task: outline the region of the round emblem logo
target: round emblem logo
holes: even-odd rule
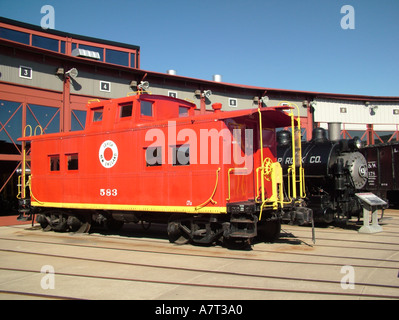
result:
[[[114,166],[116,163],[118,159],[118,149],[116,145],[113,141],[109,140],[107,140],[101,144],[99,151],[99,159],[102,166],[106,168],[110,168]]]

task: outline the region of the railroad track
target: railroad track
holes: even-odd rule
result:
[[[0,298],[81,299],[272,299],[399,299],[399,240],[395,233],[399,228],[396,224],[389,224],[389,234],[361,235],[354,230],[316,228],[317,244],[311,247],[309,229],[285,225],[281,240],[275,244],[257,243],[250,251],[230,250],[220,247],[178,246],[170,244],[162,235],[162,231],[155,231],[155,237],[151,238],[151,233],[141,233],[136,231],[135,236],[114,236],[99,234],[79,235],[75,234],[45,233],[40,230],[23,226],[0,228]],[[39,272],[44,264],[54,267],[55,288],[44,290],[40,284],[46,274]],[[355,271],[355,289],[344,289],[341,284],[343,277],[342,266],[350,265]],[[398,215],[392,215],[394,223],[399,221]]]

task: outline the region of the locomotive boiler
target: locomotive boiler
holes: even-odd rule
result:
[[[314,221],[329,223],[339,220],[347,220],[354,216],[359,217],[363,211],[360,203],[355,195],[355,193],[366,185],[368,176],[367,162],[364,156],[358,151],[361,146],[361,140],[356,137],[350,140],[338,139],[328,139],[326,130],[322,128],[316,128],[313,132],[313,139],[308,142],[302,142],[302,165],[305,173],[307,206],[313,210],[314,217]],[[278,146],[277,151],[277,157],[282,166],[285,178],[287,175],[287,168],[292,163],[291,140],[291,133],[286,130],[278,132],[277,139]]]

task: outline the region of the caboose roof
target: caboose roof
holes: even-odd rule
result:
[[[146,128],[150,128],[156,125],[166,124],[170,121],[176,121],[176,123],[200,121],[214,121],[228,119],[234,119],[243,121],[249,118],[257,121],[260,109],[262,116],[262,127],[273,128],[286,127],[291,125],[291,118],[285,111],[293,108],[286,106],[276,106],[274,107],[268,107],[229,111],[217,111],[210,113],[196,115],[180,118],[174,118],[158,119],[153,121],[142,123],[135,123],[131,128],[137,127]],[[87,133],[85,129],[84,131],[64,132],[24,137],[17,139],[20,141],[26,141],[39,140],[49,138],[57,138],[70,136],[83,135]],[[151,95],[150,98],[155,100],[160,99],[175,100],[175,102],[183,103],[187,106],[194,108],[196,106],[186,101],[164,96]],[[139,99],[139,96],[135,96],[131,97],[126,97],[118,99],[113,99],[113,101],[117,100],[119,102],[117,103]],[[104,105],[104,102],[111,104],[112,100],[97,102],[88,105],[88,109],[94,108],[98,105]]]
[[[291,125],[291,119],[289,115],[284,111],[293,107],[281,106],[276,106],[274,107],[264,107],[259,109],[257,108],[242,110],[221,112],[217,113],[213,113],[202,116],[203,117],[215,118],[215,114],[217,119],[238,119],[242,118],[242,120],[249,117],[254,119],[258,119],[258,110],[260,110],[262,115],[262,119],[263,125],[273,128],[286,127]]]

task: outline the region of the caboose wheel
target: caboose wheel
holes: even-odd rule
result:
[[[54,211],[49,214],[50,219],[49,224],[51,226],[52,230],[60,232],[66,231],[68,227],[67,222],[67,216],[61,212],[59,211]]]
[[[50,231],[51,229],[50,225],[49,227],[49,222],[47,216],[43,214],[38,214],[36,218],[36,222],[38,222],[43,230],[46,231]]]
[[[90,230],[91,224],[91,219],[89,215],[78,214],[80,215],[72,216],[72,215],[68,217],[67,222],[70,231],[78,233],[86,233]]]
[[[190,237],[189,235],[191,228],[191,224],[190,220],[183,216],[177,215],[173,215],[169,220],[167,228],[168,236],[170,242],[173,243],[180,245],[186,244],[190,241]]]
[[[149,221],[141,220],[141,225],[144,231],[145,229],[146,231],[150,229],[151,225],[151,221]]]

